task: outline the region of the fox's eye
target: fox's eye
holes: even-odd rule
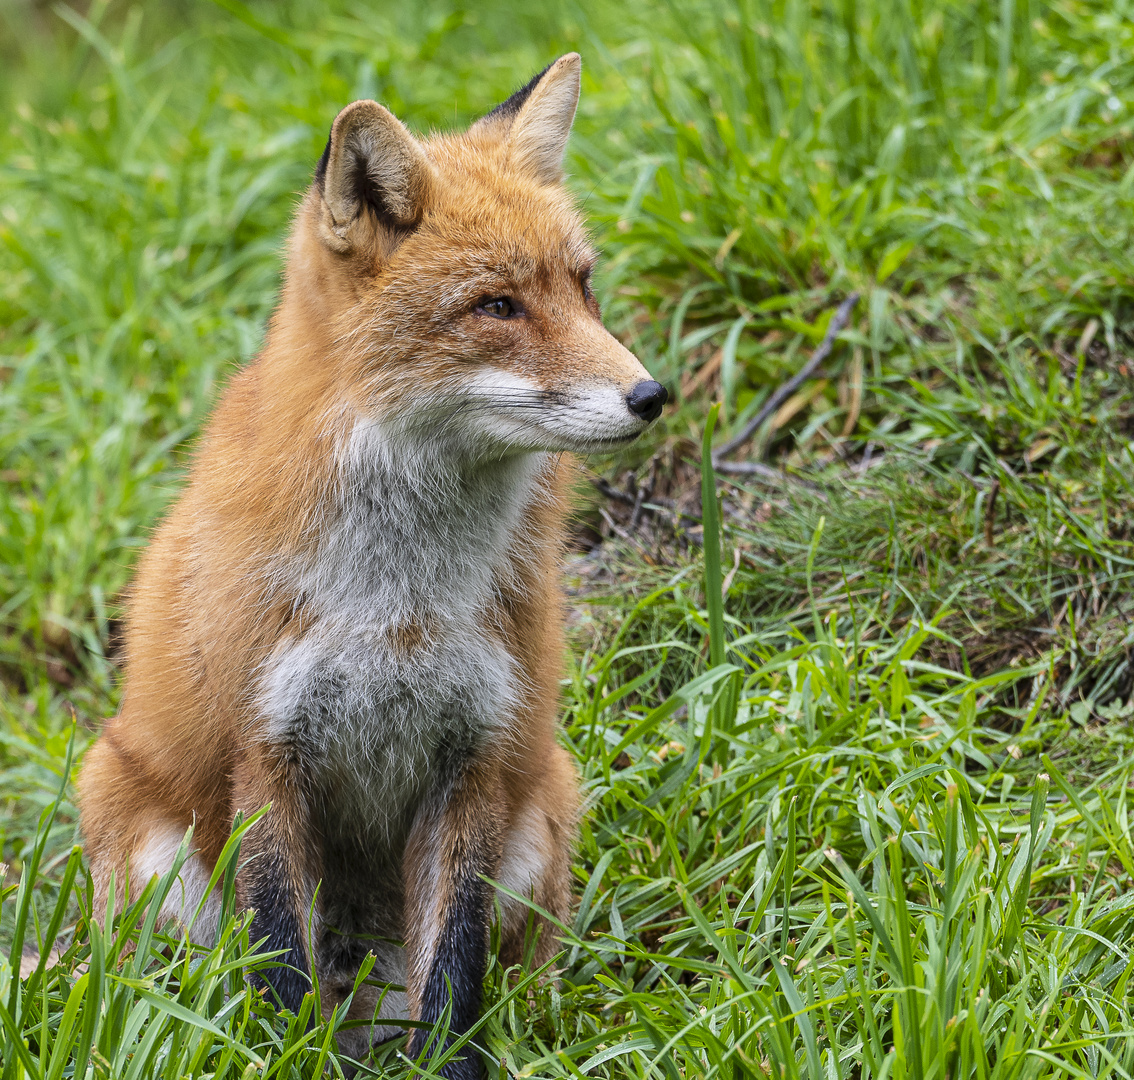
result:
[[[583,279],[581,283],[583,295],[586,301],[590,301],[593,297],[590,278],[588,277]]]
[[[515,313],[515,306],[509,298],[502,297],[484,301],[477,309],[483,313],[496,318],[507,319]]]

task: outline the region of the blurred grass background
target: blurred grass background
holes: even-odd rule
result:
[[[39,863],[30,857],[38,814],[55,797],[74,714],[80,747],[114,705],[117,601],[149,528],[173,496],[195,433],[229,372],[256,352],[278,283],[280,244],[337,109],[356,97],[377,97],[418,131],[467,124],[568,48],[584,54],[583,97],[570,152],[571,183],[606,255],[599,287],[608,322],[677,399],[662,429],[630,459],[590,463],[624,499],[595,498],[573,566],[575,654],[566,691],[568,735],[589,784],[591,809],[577,866],[581,903],[563,989],[507,1003],[500,974],[484,1039],[509,1075],[711,1076],[1127,1076],[1133,1070],[1129,819],[1134,469],[1131,232],[1134,191],[1134,5],[1073,0],[694,0],[682,3],[338,2],[47,5],[0,2],[0,629],[0,838],[10,883],[34,870],[32,914],[67,901],[57,885],[75,832],[68,792]],[[832,357],[734,458],[765,470],[721,476],[727,673],[706,676],[711,601],[701,581],[700,437],[710,402],[723,405],[717,443],[739,430],[820,341],[835,303],[854,288],[863,296]],[[114,1025],[98,1028],[109,1075],[125,1074],[132,1044]],[[55,1025],[71,978],[60,973],[40,1012],[27,1003],[18,1023]],[[162,1043],[157,1011],[144,1015],[133,1035]],[[313,1075],[316,1058],[295,1052],[286,1067]],[[5,903],[0,935],[9,942],[18,913]],[[127,987],[132,1009],[158,1009]]]

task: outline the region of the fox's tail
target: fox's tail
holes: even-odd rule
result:
[[[21,955],[19,969],[19,978],[25,979],[31,976],[40,964],[41,954],[31,946],[25,946]],[[62,955],[58,949],[52,949],[47,958],[46,967],[50,968],[57,965],[60,961]]]

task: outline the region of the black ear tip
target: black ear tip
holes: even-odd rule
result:
[[[490,119],[512,120],[519,112],[536,87],[554,64],[549,64],[537,74],[524,86],[515,92],[506,100],[497,106],[483,118]]]
[[[324,190],[326,174],[328,166],[331,148],[331,140],[329,135],[326,145],[316,165],[314,175],[314,182],[321,192]]]

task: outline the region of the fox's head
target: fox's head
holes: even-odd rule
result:
[[[516,451],[605,451],[635,439],[660,413],[668,394],[604,327],[590,286],[596,255],[562,180],[562,163],[580,89],[580,57],[566,54],[465,132],[417,140],[384,106],[359,100],[339,113],[300,216],[288,272],[288,292],[335,342],[337,395],[357,420],[375,420],[393,435],[415,436],[494,457]]]

